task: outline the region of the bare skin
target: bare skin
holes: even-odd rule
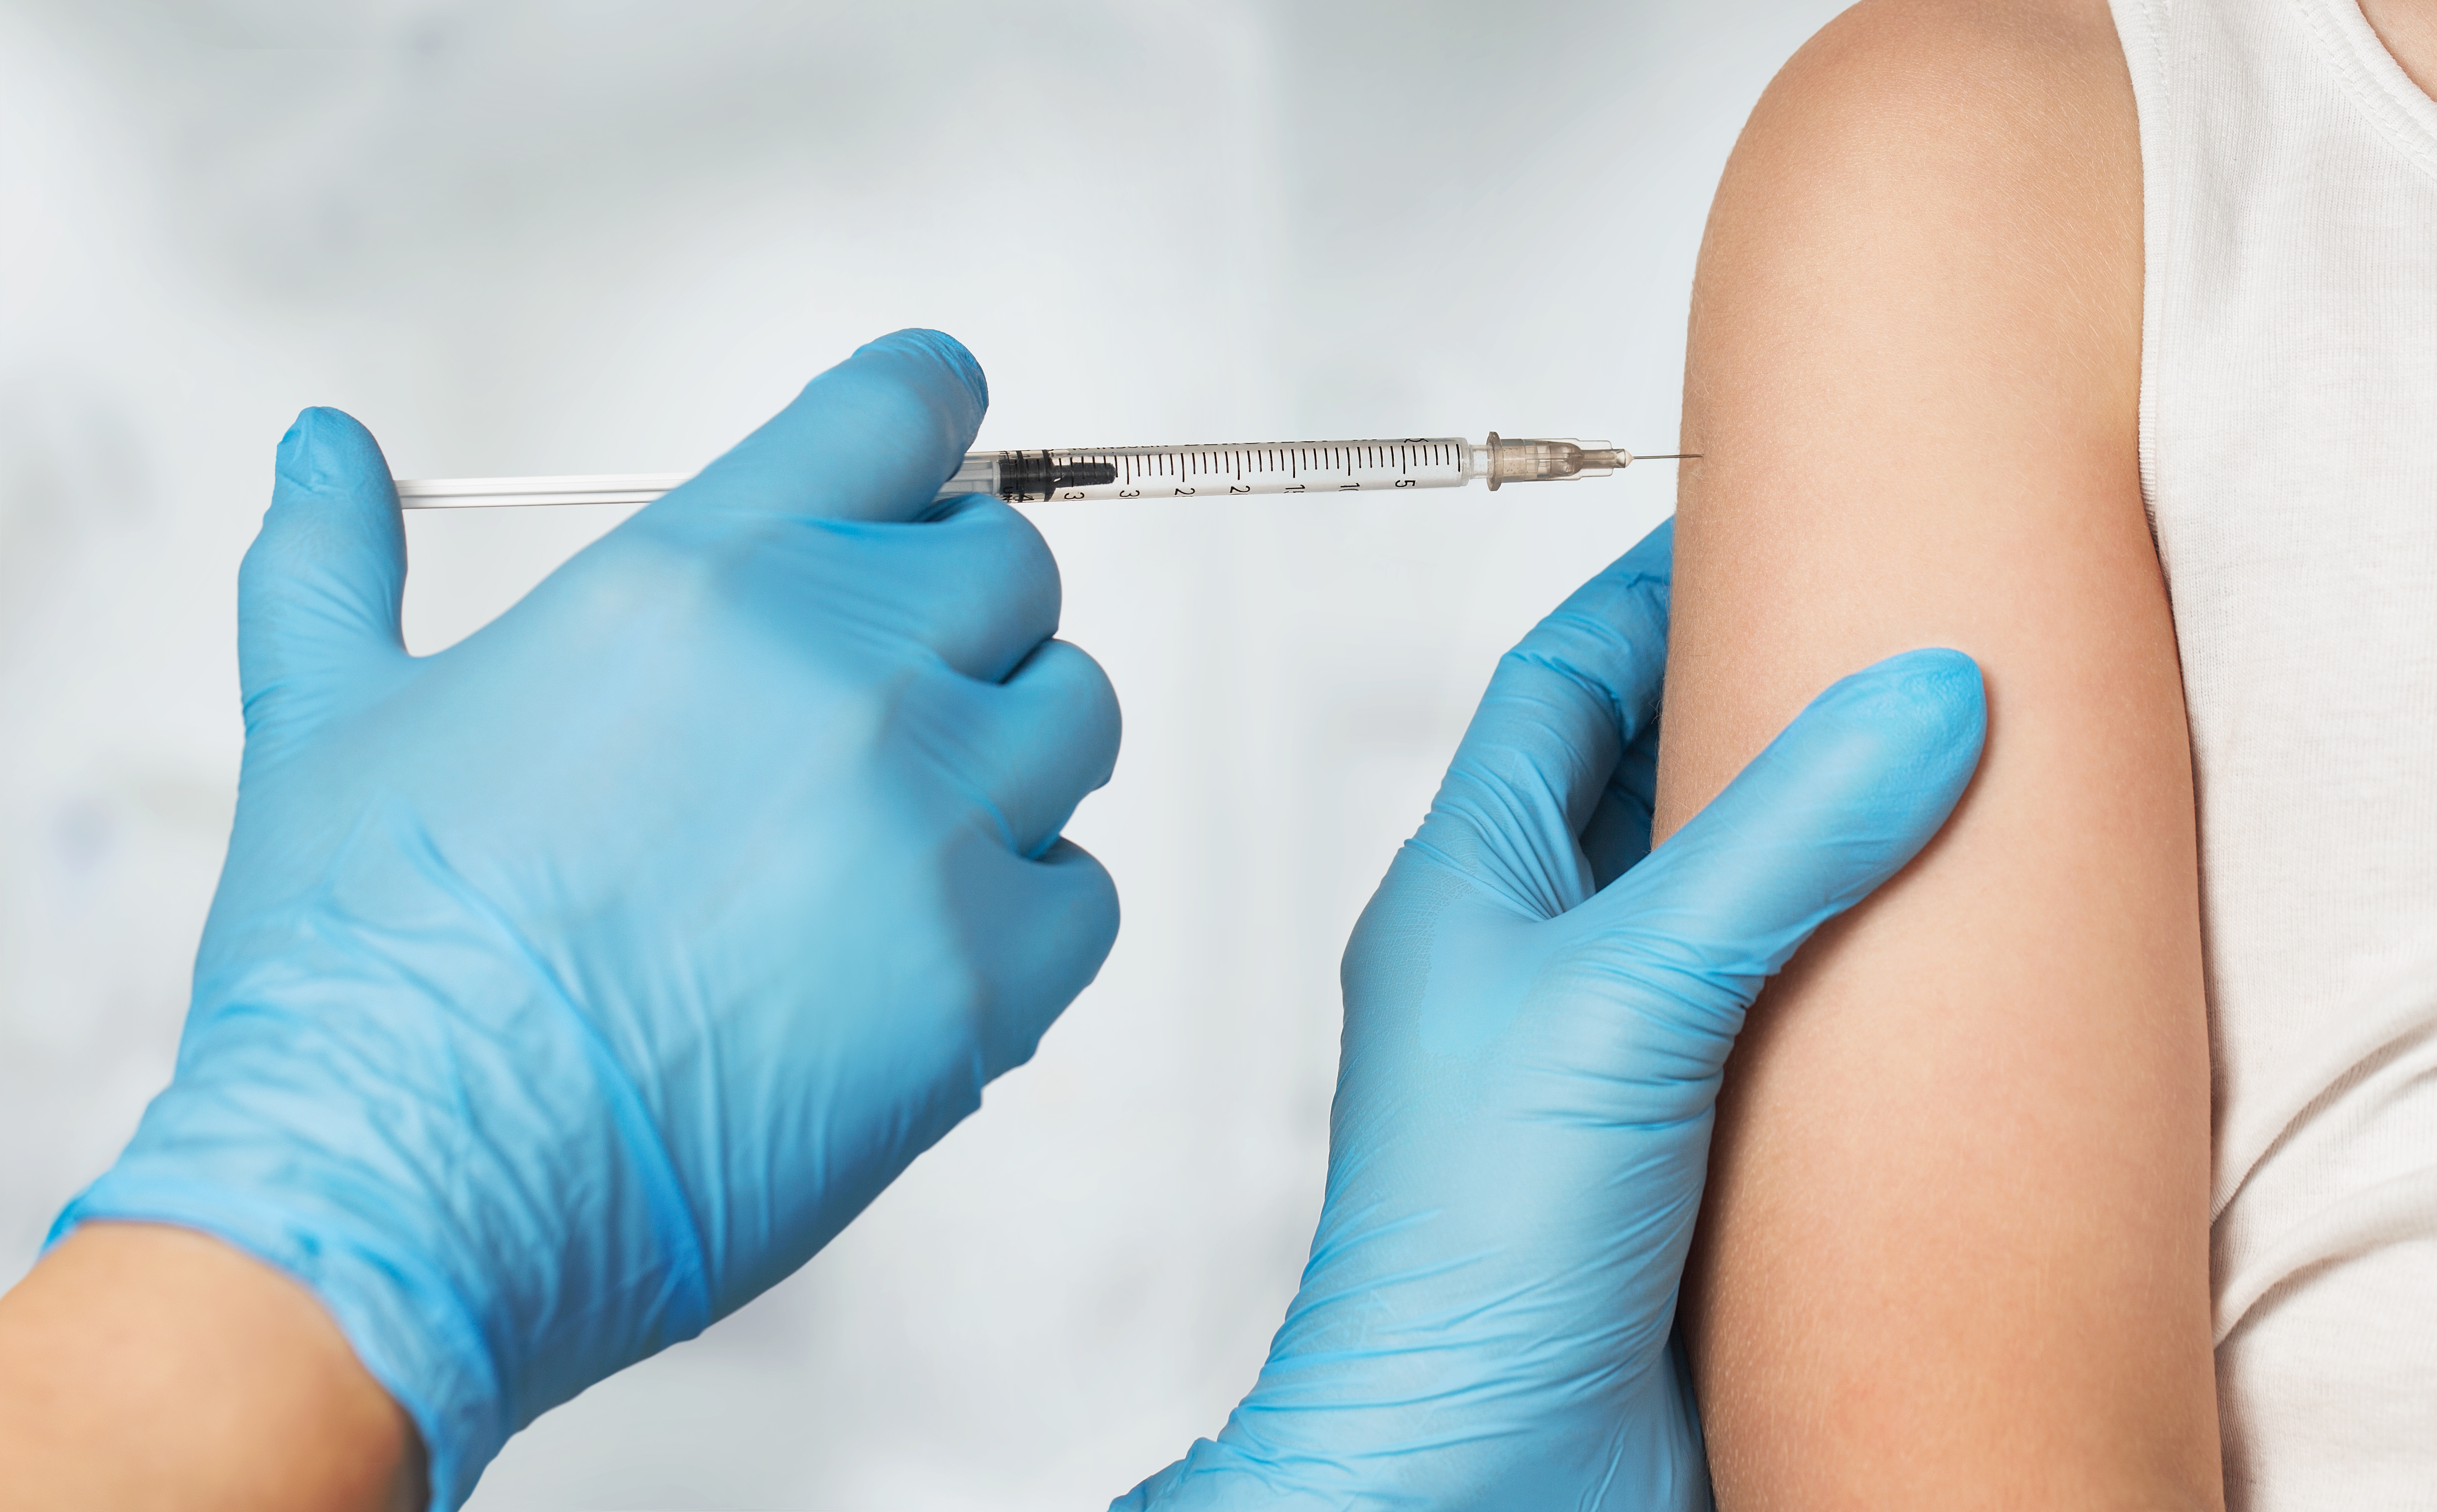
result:
[[[2437,97],[2437,0],[2359,0],[2364,16],[2403,70],[2423,92]]]
[[[1707,454],[1684,470],[1657,830],[1665,835],[1709,800],[1804,702],[1838,677],[1903,648],[1947,644],[1979,659],[1990,689],[1991,730],[1979,778],[1940,839],[1902,877],[1810,945],[1759,1004],[1730,1064],[1685,1312],[1722,1507],[2221,1507],[2208,1275],[2209,1087],[2190,763],[2172,621],[2139,494],[2136,453],[2142,278],[2139,145],[2130,84],[2104,0],[1868,0],[1830,26],[1787,66],[1753,115],[1716,197],[1696,282],[1682,450]]]
[[[114,1223],[84,1226],[61,1242],[0,1304],[0,1509],[48,1512],[418,1512],[425,1505],[420,1448],[409,1419],[361,1364],[312,1294],[282,1274],[208,1237],[172,1228]]]

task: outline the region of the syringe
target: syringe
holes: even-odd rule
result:
[[[1193,498],[1263,494],[1309,495],[1461,486],[1480,478],[1494,491],[1506,483],[1554,481],[1611,474],[1638,459],[1604,441],[1503,438],[1492,432],[1479,445],[1461,437],[990,451],[970,453],[937,497],[989,493],[1010,502]],[[647,502],[687,482],[687,474],[629,475],[397,481],[400,504],[408,508],[545,504]],[[1641,460],[1678,460],[1680,453]]]

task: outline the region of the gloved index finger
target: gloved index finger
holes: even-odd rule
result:
[[[989,403],[986,378],[971,353],[952,337],[934,330],[904,329],[878,338],[812,380],[787,407],[668,497],[665,508],[682,510],[707,507],[848,520],[905,521],[921,517],[969,448]]]
[[[1544,918],[1563,913],[1589,897],[1595,885],[1577,843],[1629,744],[1656,718],[1665,665],[1673,525],[1671,519],[1572,595],[1502,659],[1456,754],[1415,843],[1436,852],[1515,904]]]

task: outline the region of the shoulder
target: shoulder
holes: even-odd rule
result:
[[[1829,24],[1788,62],[1756,106],[1722,177],[1704,236],[1695,279],[1686,393],[1687,424],[1859,409],[1943,422],[1949,442],[2003,441],[2068,422],[2130,448],[2137,420],[2142,290],[2141,153],[2132,85],[2105,0],[1865,0]],[[1688,448],[1711,454],[1731,436],[1687,434]],[[1686,473],[1695,483],[1721,471],[1711,465]]]
[[[1790,131],[1817,148],[1873,146],[1912,157],[2009,149],[2027,164],[2043,146],[2082,141],[2095,130],[2130,126],[2132,95],[2107,0],[1864,0],[1831,22],[1786,64],[1754,114],[1745,143],[1765,149]]]
[[[1691,390],[1758,367],[1797,378],[1872,366],[1900,390],[1909,378],[1986,373],[1993,357],[2053,402],[2089,403],[2130,428],[2137,409],[2141,273],[2140,149],[2131,84],[2105,0],[1867,0],[1835,19],[1789,61],[1753,113],[1722,180],[1705,236],[1695,290]]]
[[[2052,587],[2105,558],[2136,598],[2157,571],[2142,512],[2137,463],[2142,288],[2140,155],[2131,88],[2104,0],[1867,0],[1828,26],[1787,64],[1753,113],[1720,185],[1704,237],[1692,298],[1680,450],[1702,456],[1679,472],[1676,621],[1668,677],[1674,767],[1662,761],[1662,833],[1706,800],[1811,694],[1879,654],[1932,642],[1979,651],[1983,616],[2004,612],[2010,634],[2095,599]]]

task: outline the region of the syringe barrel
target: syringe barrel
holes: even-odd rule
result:
[[[1257,495],[1328,495],[1462,486],[1476,475],[1473,443],[1459,437],[1169,447],[1112,448],[971,453],[938,496],[988,492],[1011,502],[1180,499]]]

